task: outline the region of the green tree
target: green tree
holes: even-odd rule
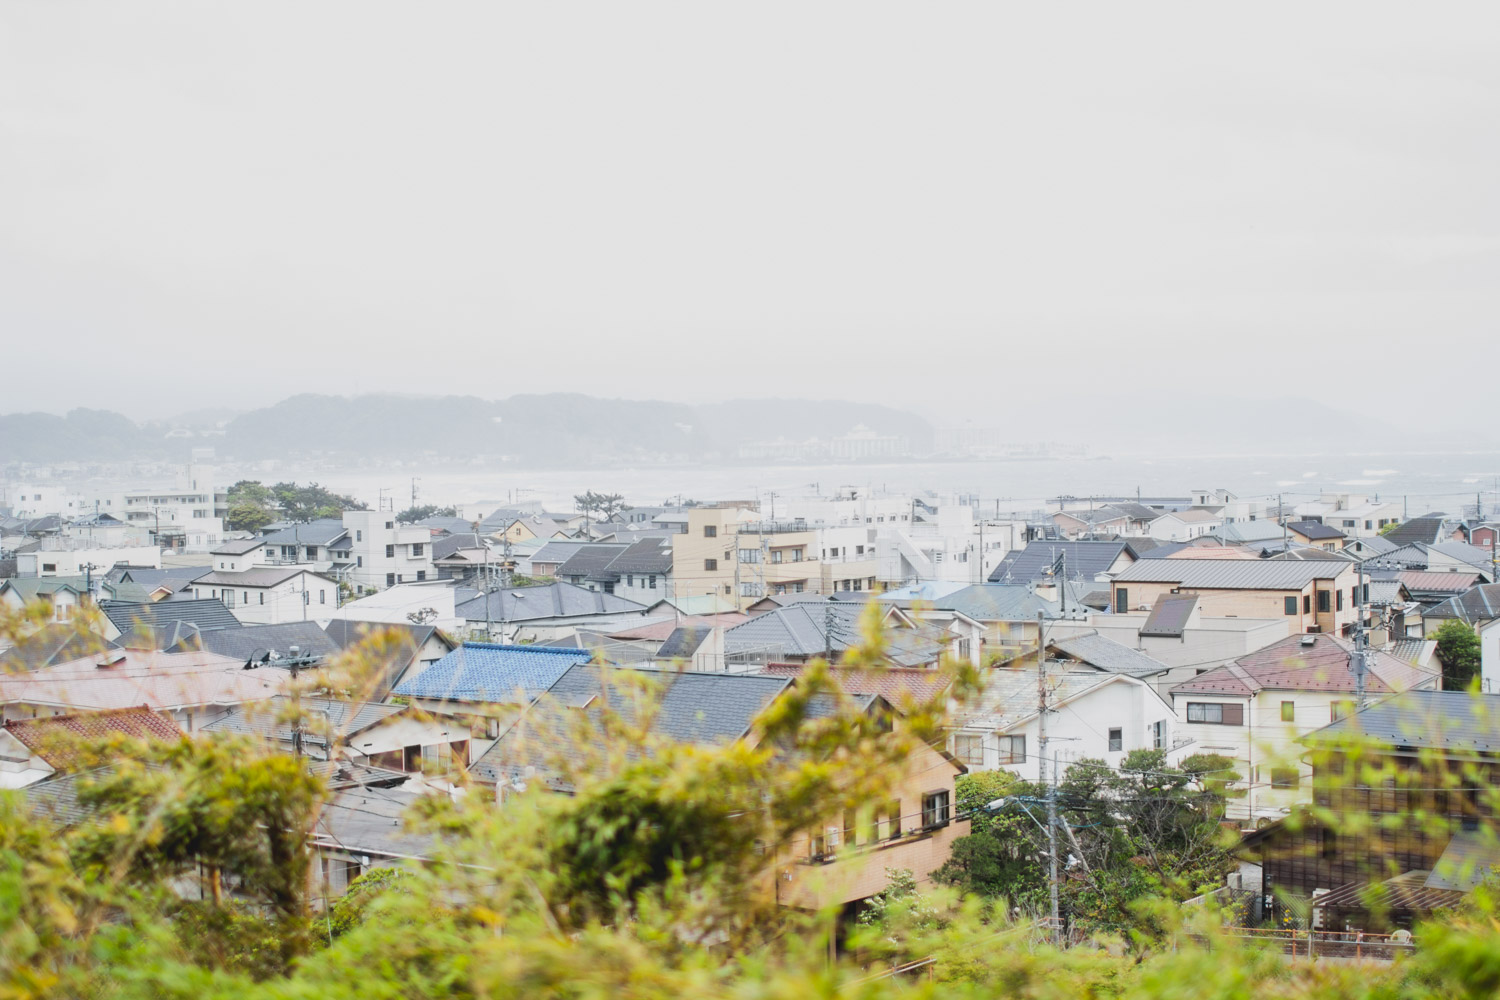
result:
[[[588,527],[590,515],[596,514],[605,520],[617,511],[629,509],[622,494],[610,494],[600,493],[590,490],[583,494],[574,496],[576,508],[586,514],[586,531]]]
[[[242,480],[230,487],[228,494],[228,510],[224,524],[231,530],[256,532],[275,520],[277,501],[271,490],[258,481]]]
[[[1466,623],[1458,619],[1451,619],[1438,628],[1432,635],[1436,642],[1436,653],[1442,665],[1443,686],[1444,690],[1466,690],[1473,684],[1481,664],[1482,644],[1477,632]]]
[[[351,497],[333,493],[315,482],[303,486],[290,482],[282,482],[272,485],[271,490],[285,519],[296,522],[306,522],[318,519],[339,517],[344,510],[366,510],[368,506]]]
[[[397,514],[395,518],[400,523],[414,523],[429,517],[439,516],[448,517],[456,517],[456,510],[453,506],[442,507],[435,505],[420,505],[405,509]]]

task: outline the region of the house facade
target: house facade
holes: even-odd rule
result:
[[[264,566],[235,573],[215,571],[193,580],[192,589],[195,599],[219,599],[244,624],[278,624],[286,622],[315,620],[337,609],[339,601],[338,581],[298,566],[286,567]]]
[[[1111,604],[1115,613],[1150,611],[1161,597],[1196,594],[1201,614],[1212,617],[1284,618],[1291,632],[1344,633],[1358,617],[1357,571],[1354,564],[1336,559],[1305,561],[1196,559],[1147,559],[1134,563],[1111,582]]]

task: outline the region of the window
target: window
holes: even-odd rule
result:
[[[411,557],[421,557],[424,553],[424,543],[413,543],[411,546]]]
[[[865,546],[861,545],[856,545],[855,548],[856,555],[863,555],[865,551]]]
[[[966,765],[975,766],[982,766],[984,762],[983,751],[983,737],[979,735],[955,734],[954,739],[953,753],[958,760]]]
[[[902,825],[901,804],[899,800],[893,800],[886,808],[886,813],[889,826],[888,833],[889,838],[894,839],[899,838],[902,834]]]
[[[1297,788],[1300,784],[1300,773],[1297,767],[1272,767],[1271,772],[1271,787],[1276,788]]]
[[[1328,590],[1319,590],[1317,593],[1317,607],[1319,613],[1326,613],[1330,611],[1330,596]]]
[[[857,845],[858,840],[857,827],[857,812],[852,809],[846,809],[843,816],[842,841],[844,846],[852,848]]]
[[[386,573],[386,582],[388,586],[393,586],[395,583],[395,573]]]
[[[236,604],[234,592],[230,590],[224,590],[221,596],[224,603],[228,608],[234,608]]]
[[[708,538],[712,538],[717,537],[717,525],[705,525],[703,529],[703,537]]]
[[[44,572],[56,572],[56,563],[43,563],[42,568]]]
[[[654,574],[647,577],[648,583],[648,589],[657,589],[657,578]]]
[[[1344,595],[1342,589],[1335,591],[1336,601],[1336,610],[1343,611],[1344,603],[1343,599]]]
[[[1303,614],[1309,614],[1311,611],[1311,596],[1305,594],[1302,596]]]
[[[362,542],[362,530],[356,530],[356,542]]]
[[[416,572],[416,578],[417,582],[422,582],[426,580],[426,575],[427,575],[425,570],[420,570]]]
[[[948,824],[950,817],[950,794],[946,789],[925,794],[922,800],[922,826],[925,831],[940,828]]]
[[[1110,728],[1108,731],[1108,750],[1111,752],[1117,752],[1122,750],[1123,744],[1123,733],[1122,728]]]
[[[779,549],[771,550],[771,562],[778,564],[784,562],[784,555],[783,551]]]
[[[1017,765],[1023,763],[1026,757],[1025,735],[1017,735],[1015,736],[1000,736],[999,741],[999,763],[1003,765]]]
[[[362,556],[358,556],[356,559],[356,566],[362,568],[363,565]]]
[[[1243,725],[1243,706],[1238,704],[1212,703],[1191,703],[1187,703],[1187,720],[1191,723],[1198,723],[1232,725]]]
[[[1372,530],[1372,520],[1364,520],[1364,530]]]
[[[1166,749],[1166,720],[1158,720],[1153,724],[1152,731],[1153,749]]]
[[[1288,616],[1295,616],[1298,612],[1296,596],[1288,596],[1284,598],[1284,614]]]
[[[385,529],[389,530],[393,529],[394,525],[392,521],[385,521]]]
[[[1129,592],[1127,588],[1117,588],[1115,596],[1115,613],[1123,614],[1128,612],[1129,608]]]
[[[797,582],[792,585],[792,593],[801,593],[805,592],[805,584],[802,582]]]
[[[1295,721],[1295,703],[1292,701],[1281,701],[1280,706],[1281,720],[1284,722],[1291,722]]]
[[[704,560],[704,567],[705,571],[717,571],[718,560],[709,558]]]
[[[259,595],[259,604],[264,606],[265,600],[265,594],[262,590]]]
[[[739,562],[743,564],[757,564],[761,562],[761,550],[757,549],[740,549],[738,555]]]
[[[395,554],[395,547],[392,543],[385,546],[385,554],[386,558],[394,558]]]
[[[326,604],[326,591],[320,588],[319,595],[319,604]]]
[[[1352,714],[1355,710],[1355,702],[1351,700],[1335,700],[1330,705],[1330,721],[1335,722],[1348,715]]]

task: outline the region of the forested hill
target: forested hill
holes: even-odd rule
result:
[[[929,448],[933,429],[921,416],[882,405],[818,400],[736,400],[702,406],[600,398],[574,394],[519,395],[498,401],[469,396],[413,397],[394,395],[335,396],[305,394],[216,422],[196,414],[182,420],[138,424],[115,412],[76,409],[65,416],[36,413],[0,415],[0,463],[96,462],[144,458],[184,459],[195,446],[214,446],[218,459],[244,461],[306,457],[338,462],[463,460],[502,457],[533,466],[644,461],[733,459],[742,443],[785,437],[792,440],[842,435],[861,424],[878,433],[907,436],[918,451]]]

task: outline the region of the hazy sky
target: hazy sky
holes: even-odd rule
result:
[[[1500,5],[940,4],[809,3],[119,4],[10,1],[0,6],[0,329],[6,373],[0,410],[108,406],[142,418],[206,406],[251,407],[300,391],[507,394],[559,390],[692,401],[773,395],[869,399],[916,407],[944,422],[984,418],[997,401],[1169,391],[1306,396],[1347,408],[1406,408],[1381,390],[1385,375],[1452,418],[1490,412],[1482,374],[1500,364],[1496,319],[1500,268]]]

